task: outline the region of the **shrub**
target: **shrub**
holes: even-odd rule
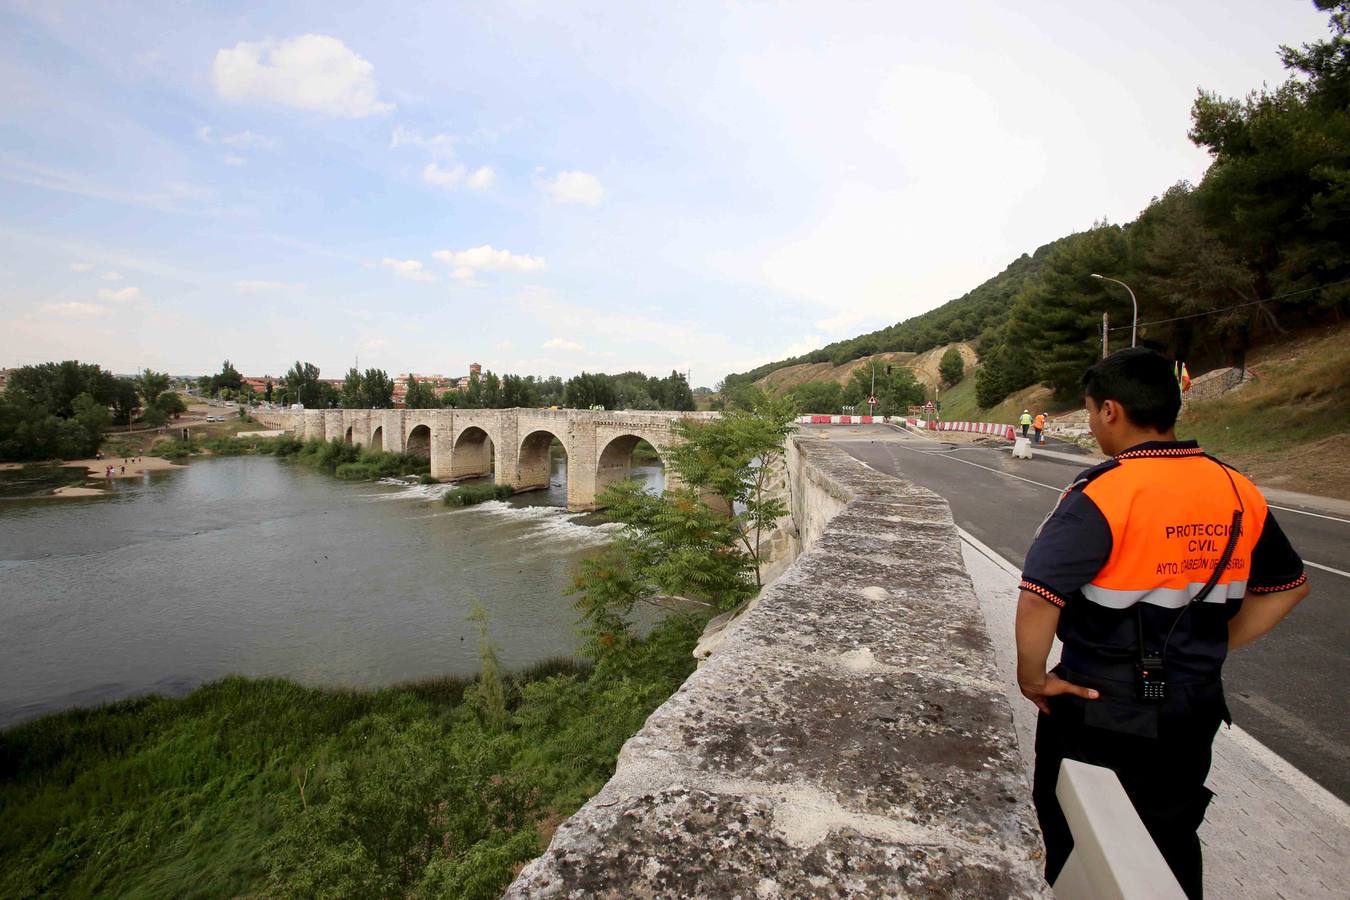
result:
[[[457,487],[447,492],[444,496],[444,501],[447,505],[465,507],[492,500],[504,500],[512,496],[514,492],[509,486],[483,482]]]

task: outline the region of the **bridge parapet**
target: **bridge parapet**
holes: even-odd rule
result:
[[[818,439],[795,436],[789,440],[788,465],[794,519],[801,531],[804,551],[740,618],[719,648],[623,747],[613,779],[557,831],[546,853],[523,870],[508,892],[509,897],[618,896],[883,896],[1048,897],[1040,869],[1041,844],[1004,691],[946,502],[926,489],[863,468],[844,452]]]

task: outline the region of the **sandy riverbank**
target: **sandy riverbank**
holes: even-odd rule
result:
[[[112,478],[129,478],[138,477],[146,472],[170,470],[184,467],[157,456],[144,456],[133,459],[117,457],[69,461],[62,464],[64,468],[84,467],[91,479],[107,479],[106,471],[109,466],[113,467]]]

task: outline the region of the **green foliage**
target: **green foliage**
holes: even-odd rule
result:
[[[227,358],[223,363],[220,372],[212,376],[204,376],[198,380],[198,386],[202,393],[210,397],[217,397],[227,392],[232,395],[244,386],[243,377]]]
[[[620,663],[588,671],[555,662],[523,676],[499,676],[495,721],[488,728],[464,683],[450,678],[370,692],[307,689],[284,681],[231,678],[202,687],[180,700],[150,697],[50,716],[0,733],[0,811],[0,896],[416,896],[499,897],[518,867],[541,851],[539,822],[570,814],[610,777],[620,746],[689,674],[702,621],[676,615],[658,626]]]
[[[493,500],[505,500],[512,496],[514,492],[510,486],[496,484],[488,482],[480,482],[456,487],[442,495],[444,503],[449,506],[464,507]]]
[[[874,411],[878,415],[903,415],[909,406],[923,404],[926,392],[909,369],[899,366],[889,366],[890,372],[886,371],[887,365],[875,366],[875,395],[878,402]],[[868,398],[873,388],[874,365],[860,365],[853,370],[849,381],[842,390],[842,403],[866,412]]]
[[[952,346],[945,351],[939,363],[939,373],[942,380],[949,385],[956,385],[964,376],[964,360],[960,352],[956,347]]]
[[[811,414],[838,414],[842,405],[843,386],[835,381],[818,382],[812,381],[798,385],[790,389],[787,393],[794,401],[797,409],[802,413]]]
[[[165,373],[157,373],[146,367],[136,381],[136,387],[142,398],[144,408],[149,409],[157,405],[157,402],[161,395],[169,391],[171,382],[169,376]]]
[[[152,405],[163,413],[168,419],[180,415],[186,411],[186,406],[180,395],[175,391],[170,390],[161,393],[156,399]]]
[[[68,361],[17,368],[9,374],[6,390],[0,396],[0,460],[27,461],[91,457],[100,445],[103,432],[117,416],[123,423],[139,401],[135,389],[129,382],[119,379],[95,365]]]
[[[434,389],[430,383],[418,380],[414,375],[410,375],[406,388],[404,399],[405,407],[411,409],[428,409],[441,407],[441,403]]]
[[[342,386],[338,392],[338,404],[344,408],[355,409],[392,408],[394,383],[387,373],[379,369],[367,369],[364,374],[354,367],[347,372]]]
[[[584,372],[566,382],[563,393],[563,404],[569,408],[586,409],[598,406],[606,409],[691,411],[695,409],[693,393],[684,374],[674,371],[664,379],[633,371],[613,375]]]

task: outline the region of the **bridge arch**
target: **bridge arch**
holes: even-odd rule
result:
[[[369,443],[369,447],[376,451],[383,451],[384,447],[384,430],[382,425],[377,425],[372,431]]]
[[[471,424],[458,429],[452,444],[450,472],[449,476],[452,481],[467,478],[492,476],[494,468],[494,454],[499,444],[488,429],[481,425]]]
[[[516,491],[547,489],[550,485],[552,470],[552,450],[555,440],[561,445],[565,460],[564,466],[565,476],[570,480],[573,455],[563,436],[549,429],[536,429],[526,434],[521,440],[517,452]]]
[[[349,445],[353,443],[353,426],[348,426],[345,430],[344,438],[344,442]]]
[[[608,486],[631,476],[633,464],[633,455],[640,442],[644,442],[652,448],[663,470],[663,483],[665,466],[661,454],[661,445],[655,440],[635,432],[624,432],[610,437],[602,446],[598,440],[597,445],[600,449],[596,461],[595,492],[597,496]]]
[[[431,462],[433,451],[432,431],[428,422],[416,422],[409,425],[405,441],[405,447],[408,454],[421,457]]]

